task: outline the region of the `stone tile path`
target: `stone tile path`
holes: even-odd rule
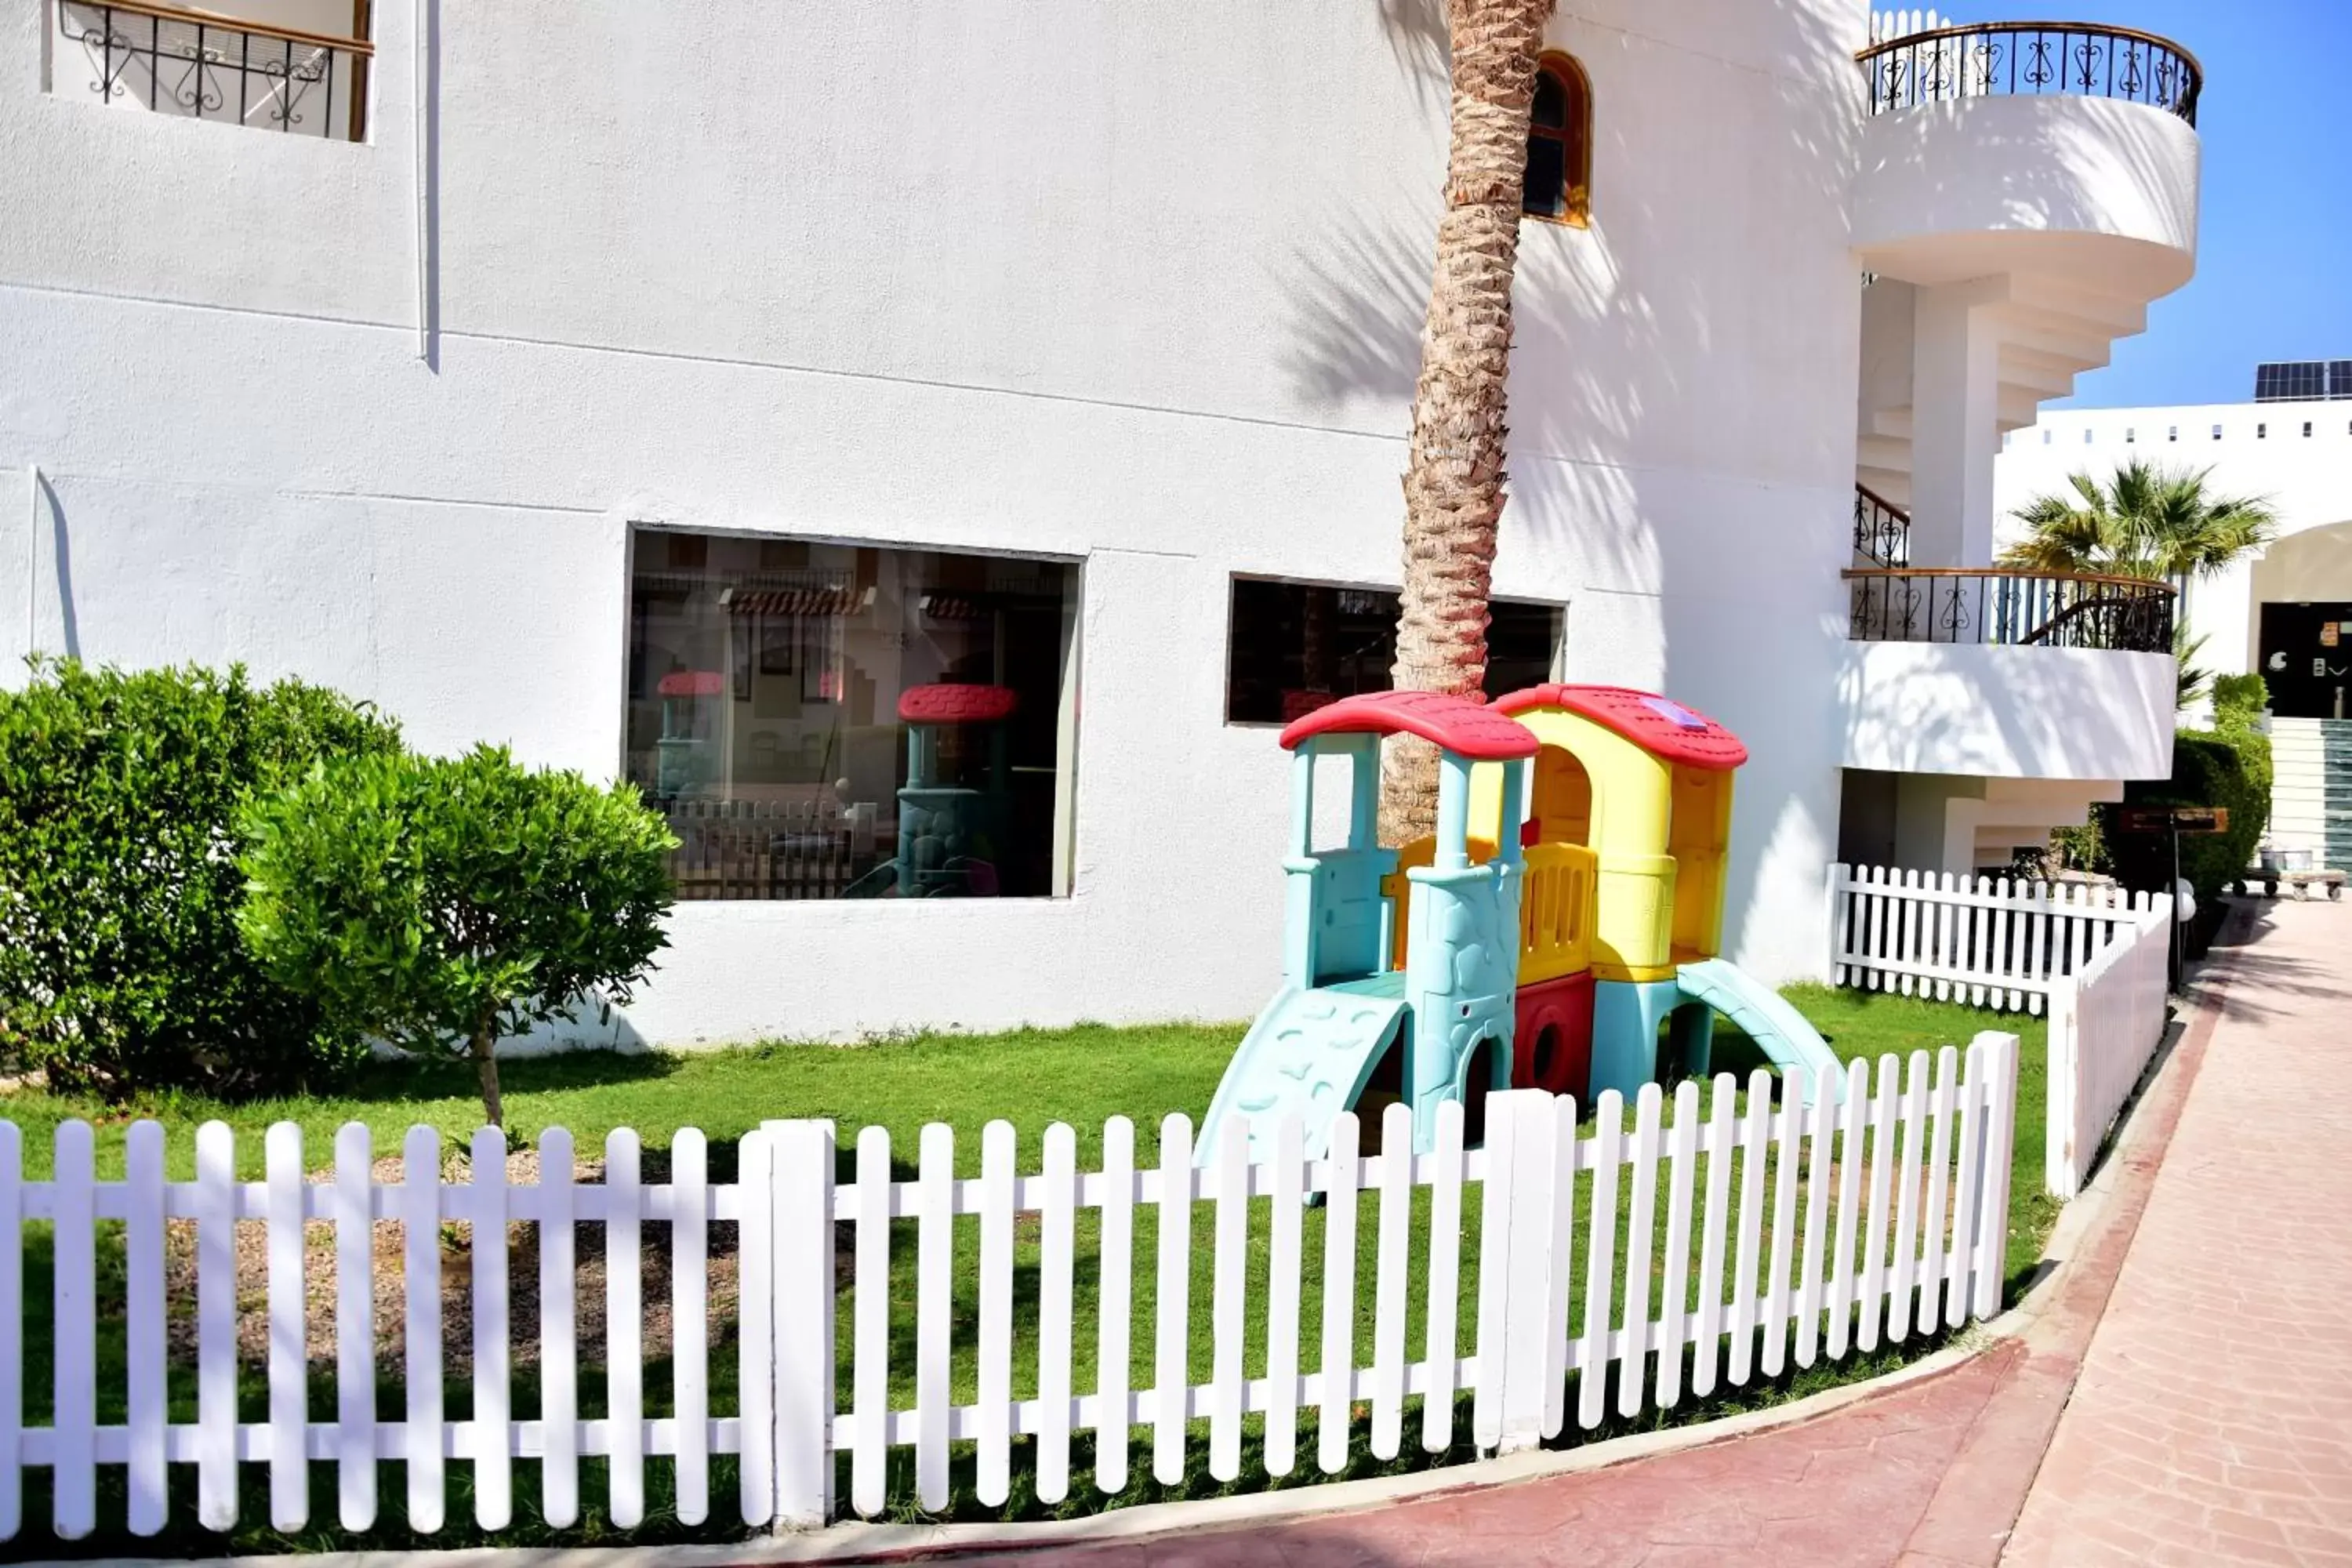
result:
[[[2352,1563],[2352,904],[2288,903],[2265,910],[2273,928],[2239,960],[2221,1020],[2157,1179],[2137,1237],[2017,1527],[2006,1561],[2019,1568],[2136,1563]]]
[[[1271,1563],[1312,1568],[1571,1563],[1667,1568],[1674,1564],[1943,1565],[2052,1564],[2352,1561],[2352,905],[2265,906],[2260,939],[2212,964],[2202,988],[2208,1000],[2135,1118],[2134,1145],[2099,1173],[2106,1208],[2028,1330],[1958,1366],[1794,1426],[1582,1473],[1433,1497],[1381,1509],[1230,1530],[997,1554],[988,1562],[1115,1568]]]

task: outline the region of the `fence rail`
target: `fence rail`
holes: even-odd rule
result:
[[[2098,97],[2140,103],[2175,114],[2194,126],[2202,83],[2201,66],[2185,47],[2158,36],[2119,26],[2064,22],[2020,22],[1938,27],[1886,37],[1856,55],[1868,86],[1869,112],[1875,116],[1929,103],[1977,97],[2062,95]]]
[[[2053,993],[2045,1159],[2048,1187],[2061,1198],[2078,1194],[2104,1137],[2135,1091],[2166,1032],[2170,958],[2169,910],[2123,928],[2084,968],[2062,981]]]
[[[78,49],[93,73],[87,87],[103,104],[143,107],[152,111],[351,142],[365,141],[369,68],[374,49],[369,40],[306,32],[253,20],[136,0],[54,0],[59,38]],[[60,88],[71,81],[70,57],[61,48],[57,68]]]
[[[1859,482],[1855,487],[1853,544],[1855,555],[1883,568],[1903,567],[1909,563],[1910,515]]]
[[[958,1175],[952,1131],[924,1128],[909,1180],[880,1128],[859,1133],[846,1181],[830,1122],[770,1122],[741,1139],[735,1181],[712,1182],[702,1136],[678,1133],[667,1182],[643,1183],[635,1134],[611,1134],[601,1184],[575,1181],[572,1136],[543,1133],[539,1183],[509,1184],[500,1135],[475,1135],[471,1181],[447,1182],[432,1129],[409,1132],[398,1179],[375,1174],[367,1129],[344,1127],[324,1180],[306,1175],[299,1129],[269,1130],[263,1181],[237,1181],[234,1135],[215,1122],[196,1134],[194,1181],[166,1181],[166,1135],[152,1122],[127,1130],[125,1180],[96,1181],[89,1126],[60,1126],[50,1180],[25,1181],[18,1130],[0,1122],[0,1536],[22,1528],[25,1469],[51,1469],[54,1531],[75,1539],[97,1528],[100,1467],[125,1468],[129,1531],[153,1535],[168,1523],[167,1465],[193,1464],[196,1518],[215,1531],[236,1524],[241,1466],[267,1467],[271,1523],[290,1531],[311,1520],[310,1461],[331,1461],[339,1527],[363,1532],[377,1521],[379,1463],[404,1466],[408,1523],[426,1534],[443,1528],[457,1460],[481,1527],[512,1522],[515,1459],[539,1463],[543,1517],[559,1529],[580,1517],[584,1458],[602,1458],[616,1527],[644,1520],[648,1457],[674,1456],[680,1520],[709,1517],[713,1456],[734,1455],[745,1522],[817,1525],[834,1515],[835,1453],[847,1453],[851,1509],[871,1516],[897,1504],[890,1450],[912,1448],[914,1501],[947,1506],[951,1448],[968,1445],[982,1504],[1006,1500],[1015,1434],[1035,1437],[1034,1489],[1048,1504],[1074,1490],[1073,1435],[1094,1433],[1093,1485],[1118,1492],[1135,1463],[1172,1482],[1204,1436],[1213,1477],[1240,1476],[1244,1415],[1263,1414],[1262,1463],[1276,1477],[1300,1465],[1299,1411],[1319,1414],[1312,1462],[1339,1471],[1363,1407],[1374,1455],[1394,1458],[1416,1398],[1422,1443],[1441,1451],[1466,1432],[1481,1449],[1515,1449],[1562,1432],[1990,1315],[2001,1304],[2017,1038],[1986,1033],[1967,1048],[1853,1065],[1846,1100],[1777,1095],[1770,1075],[1644,1089],[1632,1110],[1608,1093],[1587,1131],[1575,1100],[1518,1090],[1488,1100],[1485,1149],[1465,1149],[1461,1108],[1446,1107],[1433,1153],[1410,1154],[1410,1112],[1391,1105],[1370,1158],[1353,1114],[1340,1118],[1328,1160],[1307,1161],[1294,1121],[1256,1166],[1238,1118],[1197,1170],[1186,1118],[1163,1122],[1156,1162],[1139,1163],[1132,1123],[1106,1124],[1096,1170],[1079,1171],[1073,1129],[1050,1126],[1030,1173],[1009,1123],[984,1130],[977,1177]],[[472,1416],[445,1420],[439,1248],[449,1222],[538,1227],[538,1416],[514,1419],[507,1247],[479,1247],[471,1271]],[[267,1415],[241,1419],[236,1226],[267,1229]],[[669,1226],[676,1408],[647,1409],[640,1265],[653,1224]],[[377,1225],[399,1223],[402,1418],[379,1419],[373,1319]],[[305,1356],[315,1273],[304,1226],[331,1230],[334,1418],[310,1419]],[[581,1369],[600,1349],[577,1311],[580,1225],[603,1225],[604,1410],[583,1412]],[[100,1227],[120,1221],[126,1386],[100,1387]],[[189,1310],[194,1296],[195,1420],[169,1418],[166,1321]],[[26,1226],[53,1229],[53,1300],[46,1327],[25,1315]],[[50,1424],[26,1426],[21,1370],[44,1332],[55,1373]],[[733,1226],[740,1282],[731,1315],[708,1291],[707,1250],[718,1226]],[[1075,1309],[1081,1219],[1100,1284],[1091,1324]],[[169,1227],[193,1222],[194,1281],[166,1269]],[[1197,1203],[1211,1208],[1206,1298],[1192,1300]],[[710,1352],[732,1340],[738,1394],[714,1398]],[[1016,1266],[1016,1228],[1033,1226],[1037,1252]],[[976,1369],[969,1398],[955,1395],[959,1356]],[[1357,1326],[1367,1296],[1374,1308],[1367,1357]],[[958,1242],[961,1217],[977,1218],[977,1250]],[[1193,1375],[1205,1327],[1211,1375]]]
[[[1999,568],[1967,569],[1900,567],[1849,569],[1843,573],[1851,593],[1850,636],[1854,641],[1888,641],[2022,647],[2032,646],[2163,653],[2171,652],[2177,593],[2168,584],[2135,578],[2039,573]]]

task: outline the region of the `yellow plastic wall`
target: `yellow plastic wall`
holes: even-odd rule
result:
[[[1528,849],[1520,907],[1521,941],[1517,984],[1526,985],[1578,973],[1590,967],[1597,858],[1591,851],[1577,845],[1546,844]],[[1395,912],[1391,967],[1403,969],[1408,942],[1408,868],[1433,864],[1434,837],[1423,837],[1400,848],[1397,872],[1381,883]],[[1493,837],[1473,836],[1468,849],[1474,864],[1485,864],[1496,854]]]
[[[1719,952],[1725,902],[1734,773],[1677,765],[1673,771],[1670,848],[1678,865],[1673,919],[1673,951],[1678,963],[1716,956]]]

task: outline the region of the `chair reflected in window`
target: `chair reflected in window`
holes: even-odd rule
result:
[[[1528,216],[1580,227],[1589,226],[1591,162],[1591,97],[1590,81],[1581,65],[1572,57],[1554,50],[1541,56],[1531,109],[1522,211]]]

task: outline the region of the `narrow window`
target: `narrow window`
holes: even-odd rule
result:
[[[2084,443],[2088,445],[2093,443],[2095,437],[2094,431],[2087,427],[2084,433]],[[2129,432],[2127,432],[2126,437],[2128,441],[2131,437]]]
[[[2257,439],[2266,439],[2267,432],[2267,423],[2258,423],[2257,429]]]
[[[1231,585],[1226,721],[1237,724],[1283,724],[1341,697],[1391,689],[1400,597],[1395,591],[1235,577]],[[1486,694],[1501,695],[1554,679],[1564,615],[1559,605],[1496,600],[1490,605]]]
[[[2307,438],[2313,435],[2313,422],[2305,421],[2303,426],[2303,436]]]
[[[2044,446],[2053,444],[2054,437],[2054,430],[2044,430]]]
[[[1068,892],[1076,700],[1071,655],[1078,601],[1078,568],[1071,563],[639,528],[633,536],[624,772],[664,815],[679,843],[668,859],[679,899],[752,900],[885,897],[1050,897]]]
[[[1589,226],[1591,150],[1591,97],[1589,79],[1580,64],[1566,53],[1546,52],[1539,61],[1531,110],[1522,210],[1528,216],[1580,227]]]
[[[2127,427],[2125,437],[2126,444],[2136,444],[2136,427]]]
[[[2223,439],[2223,426],[2218,424],[2212,426],[2212,438],[2216,440]]]
[[[2177,442],[2179,438],[2179,429],[2177,426],[2168,426],[2168,440],[2171,442]]]

